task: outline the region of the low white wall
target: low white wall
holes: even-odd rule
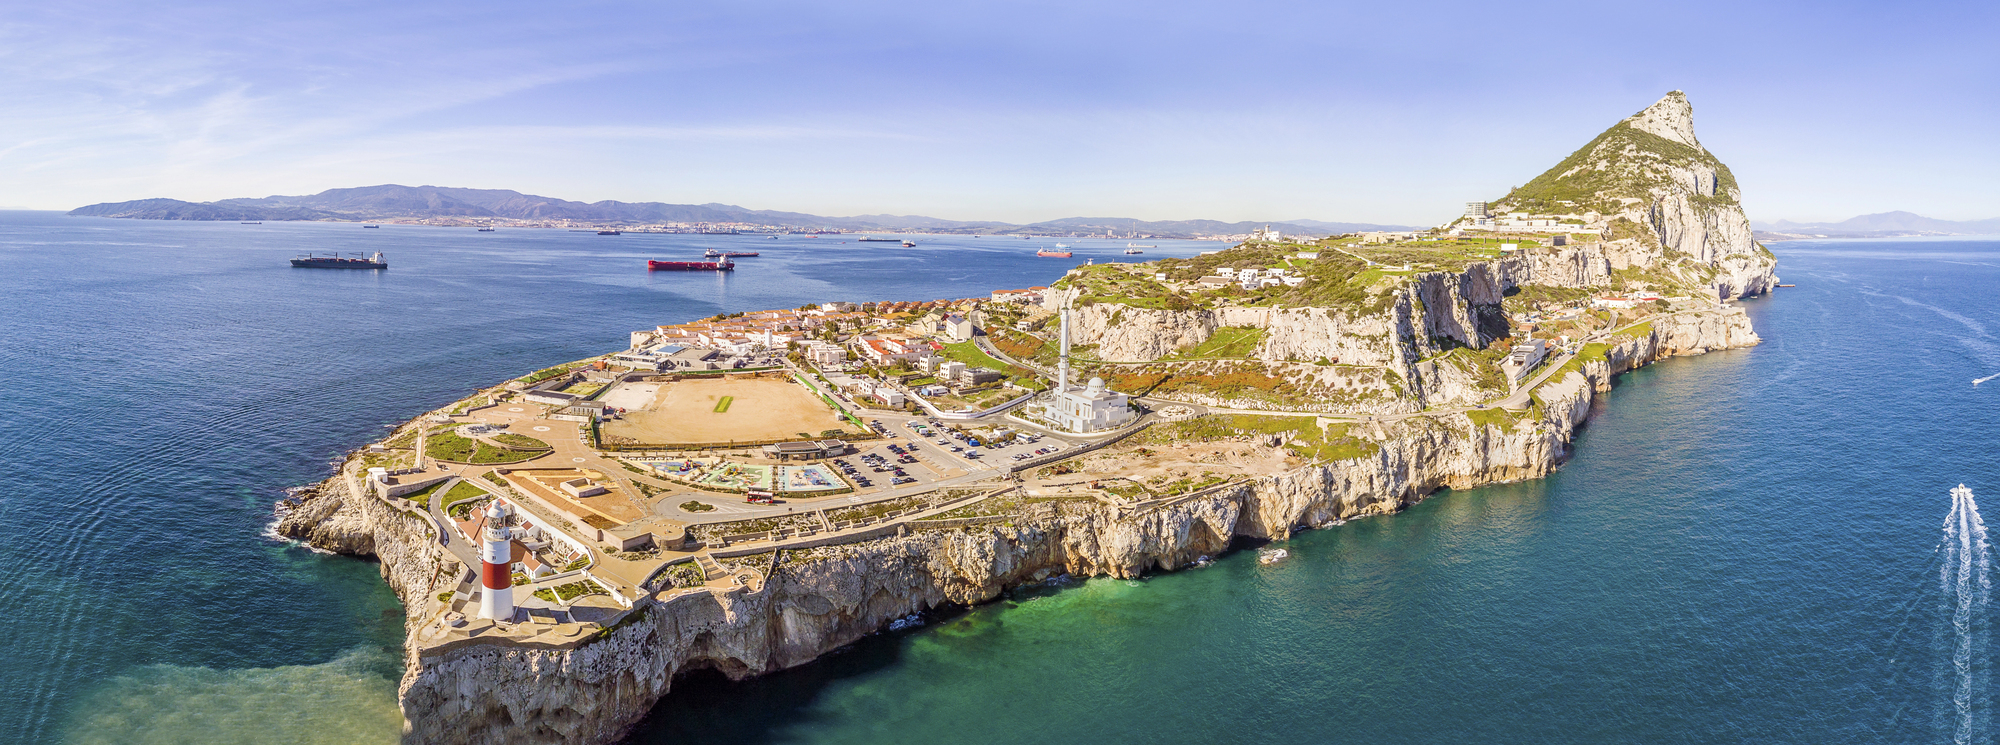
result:
[[[1018,405],[1032,398],[1037,392],[1029,391],[1018,397],[981,411],[975,412],[944,412],[921,396],[911,393],[909,397],[936,418],[947,420],[969,420],[988,416]]]

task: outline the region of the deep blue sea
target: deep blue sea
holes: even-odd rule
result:
[[[1940,532],[1955,484],[2000,496],[2000,380],[1975,388],[1970,381],[2000,372],[2000,241],[1913,240],[1775,244],[1787,290],[1747,303],[1764,346],[1674,360],[1621,377],[1578,440],[1578,457],[1548,480],[1439,494],[1406,512],[1295,537],[1289,560],[1267,567],[1240,553],[1199,571],[1046,587],[866,641],[806,667],[737,685],[701,675],[684,679],[634,739],[643,743],[1109,742],[1944,742],[1963,732],[1949,695],[1970,679],[1971,742],[1991,742],[1990,651],[1975,645],[1968,678],[1950,664],[1960,635],[1940,607]],[[962,297],[1050,282],[1082,259],[1121,260],[1124,241],[1076,240],[1076,261],[1033,258],[1036,241],[935,237],[914,250],[800,237],[599,236],[564,231],[122,221],[0,212],[0,537],[1,585],[0,730],[23,742],[393,742],[402,614],[370,562],[312,552],[268,537],[272,503],[390,425],[522,371],[622,347],[630,330],[729,312],[826,301]],[[753,245],[765,253],[728,275],[645,273],[643,261]],[[306,251],[384,251],[388,272],[292,270],[284,259]],[[1149,241],[1147,258],[1188,255],[1216,244]]]

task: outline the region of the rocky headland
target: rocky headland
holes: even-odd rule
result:
[[[1268,455],[1277,466],[1184,491],[1119,499],[1036,498],[1005,483],[976,507],[851,540],[751,552],[709,547],[736,582],[692,587],[659,580],[636,588],[632,604],[575,638],[523,643],[440,637],[432,598],[460,585],[467,572],[428,517],[358,487],[351,469],[310,488],[286,506],[278,531],[326,550],[380,559],[383,577],[405,602],[411,630],[400,694],[407,743],[600,743],[616,741],[638,723],[686,671],[712,668],[738,680],[803,664],[918,612],[992,600],[1008,588],[1058,575],[1128,577],[1178,569],[1228,550],[1236,540],[1273,541],[1356,517],[1388,515],[1444,490],[1543,477],[1566,462],[1597,397],[1623,372],[1673,356],[1752,346],[1761,342],[1736,299],[1772,288],[1772,256],[1751,240],[1732,177],[1694,140],[1690,110],[1678,91],[1619,125],[1508,199],[1527,210],[1557,205],[1578,215],[1559,234],[1596,236],[1597,241],[1535,243],[1525,250],[1489,256],[1458,249],[1435,268],[1413,267],[1358,243],[1242,247],[1210,256],[1137,267],[1166,294],[1130,295],[1140,278],[1079,271],[1057,288],[1057,301],[1076,305],[1077,340],[1091,349],[1098,373],[1152,388],[1134,391],[1239,413],[1153,425],[1172,434],[1147,440],[1147,433],[1067,462],[1086,473],[1114,473],[1122,461],[1207,440]],[[1232,263],[1303,265],[1301,251],[1325,257],[1305,283],[1259,295],[1191,290],[1187,279]],[[1488,370],[1510,343],[1550,329],[1574,335],[1566,355],[1516,390]],[[1643,291],[1663,297],[1650,311],[1556,311],[1595,293]],[[1266,411],[1310,426],[1266,432],[1247,430],[1242,411]],[[1246,348],[1208,357],[1193,355],[1224,329],[1239,330]],[[1543,318],[1539,332],[1519,318]]]

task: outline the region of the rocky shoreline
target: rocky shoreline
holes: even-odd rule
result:
[[[1394,513],[1438,491],[1543,477],[1569,459],[1576,430],[1586,422],[1592,402],[1622,372],[1672,356],[1751,346],[1761,342],[1740,307],[1662,317],[1641,336],[1619,337],[1605,355],[1538,388],[1539,408],[1507,424],[1477,424],[1463,414],[1411,417],[1381,424],[1377,451],[1367,457],[1317,464],[1245,480],[1186,499],[1135,510],[1075,501],[1030,503],[1005,521],[918,530],[843,545],[804,561],[780,562],[773,556],[767,581],[722,592],[654,592],[598,634],[568,648],[486,645],[427,650],[415,642],[415,617],[399,694],[407,743],[599,743],[616,741],[643,718],[682,672],[711,667],[737,680],[797,666],[885,628],[895,620],[939,605],[989,602],[1008,588],[1057,574],[1124,577],[1178,569],[1226,550],[1235,538],[1282,540],[1294,531],[1356,517]],[[383,576],[414,614],[426,596],[455,587],[465,571],[439,543],[429,522],[352,488],[338,475],[289,501],[277,532],[325,550],[379,559]]]

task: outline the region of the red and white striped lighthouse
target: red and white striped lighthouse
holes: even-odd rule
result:
[[[481,579],[484,590],[481,595],[480,617],[502,621],[512,621],[515,610],[511,580],[512,549],[511,544],[515,531],[512,525],[513,508],[503,500],[494,499],[487,510],[480,551],[481,565]]]

